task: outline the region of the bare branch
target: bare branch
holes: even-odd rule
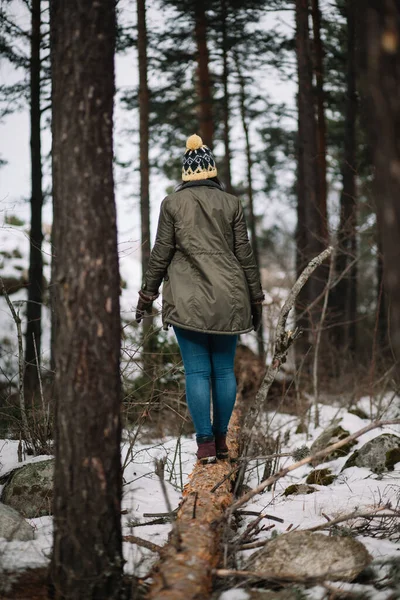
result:
[[[319,351],[323,327],[327,310],[328,304],[329,293],[332,286],[333,276],[334,278],[335,258],[336,252],[333,251],[330,258],[330,265],[328,279],[327,283],[325,287],[324,301],[319,324],[315,346],[313,365],[313,375],[314,397],[314,423],[315,427],[319,427],[319,412],[318,408],[319,394],[318,367],[319,355]]]
[[[162,547],[158,545],[139,537],[131,535],[127,535],[122,537],[123,541],[131,543],[145,548],[151,550],[151,551],[159,554],[162,550]]]
[[[329,528],[340,523],[359,518],[361,519],[368,518],[378,517],[379,518],[387,518],[400,517],[400,511],[394,511],[390,513],[382,513],[382,511],[389,510],[388,506],[383,506],[372,510],[365,512],[354,511],[350,513],[316,526],[306,529],[306,531],[310,531],[314,532]]]

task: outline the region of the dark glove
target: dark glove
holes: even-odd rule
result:
[[[137,305],[136,313],[135,317],[138,325],[144,317],[146,313],[151,313],[152,309],[152,304],[154,300],[158,297],[158,293],[151,296],[144,294],[140,289],[139,294],[139,299]]]
[[[262,313],[263,303],[262,305],[263,300],[261,300],[254,303],[253,302],[251,306],[252,312],[252,318],[253,326],[255,331],[258,331],[262,321]]]

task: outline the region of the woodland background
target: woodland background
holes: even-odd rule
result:
[[[117,598],[121,573],[121,532],[117,507],[121,500],[120,440],[121,424],[137,436],[190,435],[191,425],[172,416],[185,411],[183,374],[178,349],[172,336],[161,331],[158,305],[140,328],[133,320],[137,292],[149,258],[160,203],[178,182],[186,138],[196,131],[215,153],[219,176],[227,190],[241,197],[246,212],[249,234],[266,292],[264,323],[258,335],[243,336],[242,343],[249,345],[264,363],[272,358],[276,318],[283,299],[308,262],[330,245],[332,257],[314,272],[298,296],[291,326],[304,330],[289,355],[284,384],[312,397],[315,404],[349,396],[396,394],[398,386],[397,354],[400,346],[399,211],[398,93],[400,74],[400,13],[394,0],[355,2],[348,0],[227,0],[196,2],[192,0],[82,1],[0,0],[0,160],[0,383],[1,437],[19,439],[25,454],[55,454],[55,539],[51,565],[54,582],[66,597],[77,597],[76,582],[65,576],[65,565],[76,568],[76,549],[66,533],[72,531],[79,540],[83,578],[91,570],[93,539],[100,547],[97,568],[106,574],[107,584],[97,580],[91,592]],[[81,514],[91,515],[88,529],[81,533]],[[75,496],[77,488],[89,491],[84,503]],[[72,510],[62,499],[73,497]],[[99,438],[105,441],[98,457]],[[317,408],[313,427],[319,427]]]

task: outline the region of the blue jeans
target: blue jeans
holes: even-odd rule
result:
[[[234,373],[234,360],[238,335],[211,334],[192,331],[174,326],[184,365],[186,385],[186,398],[189,410],[195,427],[197,441],[208,441],[213,439],[214,435],[226,433],[236,398],[236,381]],[[211,424],[210,409],[210,383],[212,391],[213,411],[213,424]]]

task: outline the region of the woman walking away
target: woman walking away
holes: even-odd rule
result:
[[[217,458],[228,458],[226,435],[236,396],[236,382],[234,374],[234,359],[238,335],[259,328],[262,316],[263,293],[256,264],[248,238],[246,223],[241,203],[236,197],[225,192],[218,178],[213,154],[198,135],[193,135],[187,140],[182,169],[182,182],[173,193],[164,199],[161,206],[156,239],[139,295],[136,318],[139,324],[145,312],[151,312],[152,304],[159,294],[159,287],[164,279],[162,314],[164,329],[171,325],[177,337],[185,370],[187,404],[195,427],[198,447],[197,458],[203,463],[215,462]],[[213,423],[209,416],[212,387]]]

